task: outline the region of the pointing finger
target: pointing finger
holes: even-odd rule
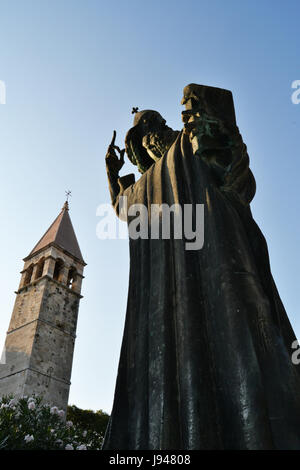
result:
[[[114,147],[115,143],[116,136],[116,132],[114,129],[113,134],[112,140],[110,146]]]

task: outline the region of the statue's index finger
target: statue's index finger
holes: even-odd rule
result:
[[[112,148],[115,144],[116,135],[116,131],[114,129],[113,134],[112,140],[110,146],[112,146]]]

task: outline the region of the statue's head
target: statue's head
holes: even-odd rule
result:
[[[141,131],[145,135],[149,132],[160,129],[166,125],[166,121],[157,111],[151,110],[145,110],[135,113],[134,118],[134,126],[139,126],[139,127]]]
[[[177,131],[176,133],[166,125],[166,121],[157,111],[151,110],[143,110],[135,114],[133,127],[128,132],[125,139],[125,146],[126,152],[130,160],[133,164],[138,166],[139,171],[143,173],[170,148],[177,135]]]

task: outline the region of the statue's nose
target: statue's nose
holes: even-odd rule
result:
[[[187,104],[186,103],[188,99],[186,96],[183,96],[182,100],[181,101],[181,105]]]

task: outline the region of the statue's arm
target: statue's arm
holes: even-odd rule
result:
[[[118,196],[119,196],[120,191],[120,187],[118,183],[119,176],[115,173],[106,168],[108,180],[109,189],[112,205],[114,205]]]
[[[118,215],[118,201],[120,196],[124,191],[129,186],[135,183],[135,179],[134,174],[130,174],[119,178],[119,173],[124,164],[124,157],[125,149],[121,150],[115,144],[116,133],[115,130],[112,141],[108,148],[105,159],[106,163],[106,169],[108,180],[109,188],[111,199],[112,204]],[[119,152],[120,158],[116,155],[115,149]]]
[[[246,147],[236,125],[235,120],[234,108],[231,93],[225,90],[215,90],[210,97],[206,92],[209,87],[193,84],[185,86],[182,104],[186,104],[186,110],[181,113],[184,124],[184,133],[189,137],[194,155],[199,157],[210,167],[213,181],[221,191],[238,201],[244,206],[248,206],[255,194],[255,179],[249,167],[249,158]],[[219,105],[222,111],[218,113],[216,93],[219,94]]]
[[[122,177],[119,177],[119,175],[109,171],[107,171],[108,181],[112,205],[113,205],[118,215],[118,202],[120,197],[127,188],[135,183],[135,175],[133,174],[129,174]]]
[[[250,203],[255,193],[255,179],[249,167],[249,158],[246,145],[245,145],[237,127],[229,124],[216,118],[188,111],[184,112],[185,124],[184,131],[189,137],[195,156],[200,156],[211,169],[214,176],[213,180],[220,190],[235,197],[241,203],[246,206]]]

